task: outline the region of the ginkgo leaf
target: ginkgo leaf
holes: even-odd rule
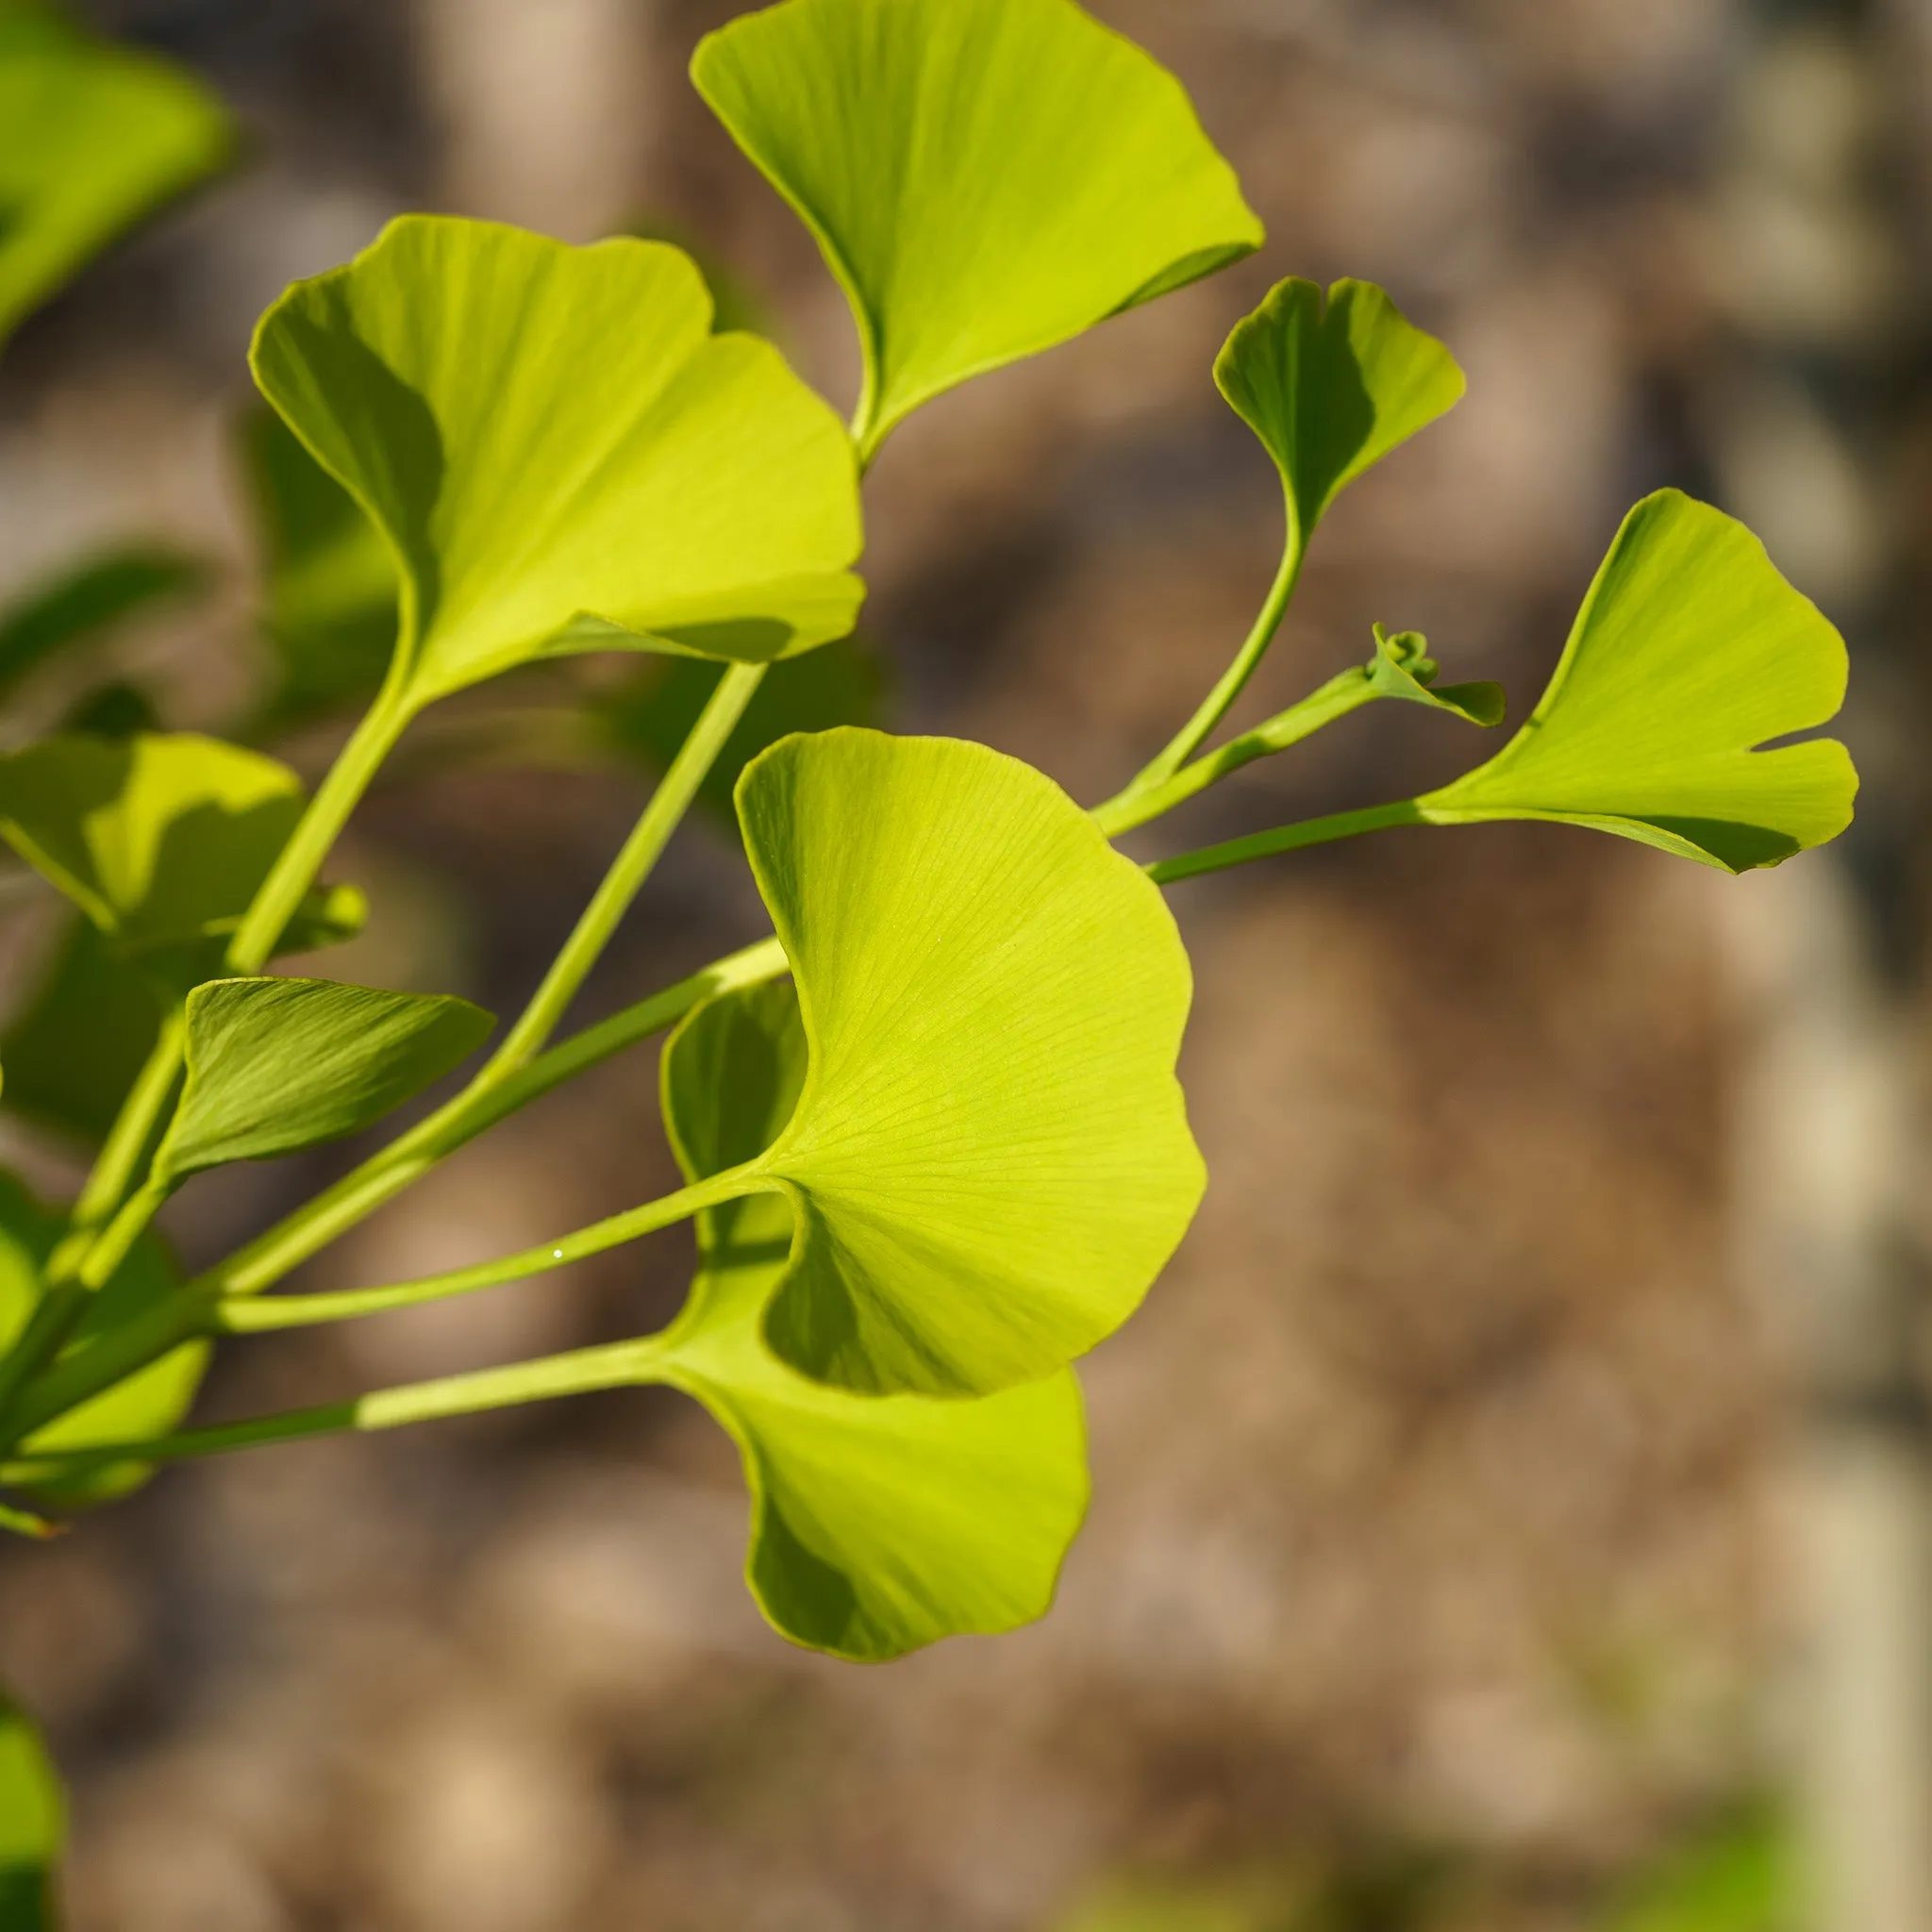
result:
[[[183,71],[151,56],[106,43],[72,25],[50,8],[8,0],[0,6],[0,341],[31,310],[66,282],[90,258],[141,215],[221,167],[232,147],[231,126],[219,104]]]
[[[855,311],[866,376],[854,430],[867,455],[917,407],[969,377],[1063,342],[1108,317],[1210,273],[1259,247],[1264,232],[1177,81],[1148,56],[1068,0],[791,0],[729,23],[701,42],[691,65],[694,83],[741,147],[810,228]]]
[[[37,1452],[76,1451],[159,1437],[175,1428],[193,1400],[208,1357],[207,1342],[186,1343],[36,1433],[26,1446]],[[66,1232],[66,1218],[42,1204],[17,1179],[0,1170],[0,1348],[11,1345],[42,1298],[44,1265]],[[178,1289],[179,1275],[162,1244],[150,1235],[139,1240],[108,1284],[92,1297],[68,1349],[76,1351],[138,1316]],[[142,1484],[149,1473],[145,1464],[121,1461],[36,1482],[30,1491],[42,1502],[72,1508],[116,1499]]]
[[[10,1932],[57,1932],[56,1886],[66,1836],[65,1803],[57,1771],[35,1727],[18,1707],[0,1693],[0,1926]]]
[[[974,1402],[854,1395],[807,1379],[774,1357],[761,1337],[763,1309],[785,1273],[794,1223],[791,1205],[781,1193],[753,1194],[699,1216],[700,1268],[687,1307],[652,1354],[653,1373],[705,1402],[739,1444],[754,1503],[746,1580],[770,1621],[792,1641],[859,1661],[891,1658],[952,1634],[1006,1630],[1044,1614],[1088,1500],[1082,1402],[1073,1372]],[[666,1046],[662,1074],[666,1124],[684,1172],[695,1182],[762,1154],[789,1120],[806,1073],[807,1049],[795,992],[783,982],[728,993],[692,1013]]]
[[[156,1179],[170,1186],[196,1171],[231,1161],[272,1158],[361,1130],[451,1070],[484,1041],[494,1024],[492,1016],[461,999],[378,991],[316,980],[268,977],[216,980],[193,989],[187,1001],[186,1079],[178,1108],[153,1163]]]
[[[113,741],[80,735],[45,740],[0,761],[0,836],[85,912],[125,957],[182,954],[194,969],[211,970],[207,942],[220,940],[236,925],[301,816],[306,802],[296,775],[275,760],[195,734],[175,734]],[[282,942],[285,950],[301,950],[350,937],[362,924],[362,895],[341,888],[312,892]]]
[[[1276,286],[1257,311],[1235,327],[1216,364],[1215,378],[1225,399],[1257,435],[1283,475],[1291,522],[1291,548],[1304,551],[1324,511],[1345,486],[1453,407],[1465,392],[1465,376],[1445,345],[1409,324],[1382,288],[1356,280],[1338,281],[1325,294],[1314,282],[1292,277]]]
[[[1718,510],[1666,489],[1631,510],[1588,594],[1554,676],[1532,717],[1492,761],[1415,803],[1422,821],[1445,824],[1502,819],[1549,819],[1593,826],[1732,872],[1771,864],[1833,838],[1850,823],[1858,778],[1844,747],[1829,739],[1761,750],[1767,742],[1825,724],[1840,708],[1849,666],[1842,639],[1814,606],[1783,579],[1749,529]]]
[[[349,265],[291,288],[259,324],[252,361],[262,393],[380,529],[402,575],[402,672],[414,706],[549,653],[626,647],[760,661],[795,654],[851,630],[863,591],[848,569],[862,545],[853,455],[836,418],[762,340],[710,333],[711,300],[691,258],[667,245],[618,239],[580,249],[492,223],[407,216]]]
[[[1046,1376],[1102,1340],[1130,1315],[1187,1229],[1205,1182],[1174,1069],[1192,990],[1187,957],[1159,891],[1047,777],[981,745],[846,729],[781,741],[745,769],[737,793],[747,853],[796,978],[812,1061],[796,1114],[747,1180],[788,1191],[798,1212],[795,1251],[765,1321],[767,1339],[781,1357],[815,1379],[874,1393],[982,1394]]]

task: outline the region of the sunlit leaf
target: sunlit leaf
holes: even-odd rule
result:
[[[791,1194],[798,1209],[796,1250],[766,1319],[767,1339],[784,1359],[816,1379],[871,1392],[985,1393],[1045,1376],[1103,1339],[1130,1315],[1187,1229],[1205,1182],[1174,1069],[1191,993],[1187,958],[1160,893],[1053,783],[1024,765],[978,745],[843,729],[783,741],[747,767],[737,792],[748,853],[798,983],[812,1066],[795,1116],[755,1171]]]
[[[1277,285],[1258,309],[1235,328],[1216,363],[1216,380],[1225,398],[1260,439],[1282,474],[1290,510],[1291,547],[1305,548],[1324,510],[1345,486],[1454,406],[1465,391],[1465,378],[1446,346],[1410,325],[1380,287],[1354,280],[1339,281],[1326,294],[1313,282],[1292,277]]]
[[[110,953],[108,938],[86,917],[70,913],[29,997],[8,1029],[0,1049],[6,1071],[3,1099],[8,1110],[88,1144],[103,1140],[158,1038],[162,1013],[161,994],[149,975]]]
[[[47,740],[0,761],[0,836],[80,908],[125,957],[142,956],[168,971],[212,972],[208,949],[236,925],[305,808],[300,782],[285,766],[259,755],[191,733],[112,741],[78,735]],[[349,937],[361,924],[361,895],[346,889],[312,892],[284,941],[284,950],[302,950]]]
[[[66,1837],[65,1803],[58,1774],[33,1724],[16,1706],[0,1694],[0,1932],[57,1932],[58,1922],[57,1900],[58,1871]]]
[[[154,1160],[156,1176],[171,1184],[201,1169],[238,1160],[270,1158],[360,1131],[453,1069],[480,1044],[494,1024],[491,1015],[461,999],[378,991],[317,980],[270,977],[216,980],[189,994],[185,1087],[172,1124]]]
[[[1826,619],[1778,574],[1757,539],[1740,523],[1674,491],[1661,491],[1632,509],[1590,591],[1555,675],[1530,720],[1492,761],[1416,803],[1421,818],[1436,824],[1504,819],[1546,819],[1591,825],[1732,872],[1774,863],[1833,838],[1850,823],[1857,778],[1844,747],[1828,739],[1759,751],[1768,742],[1824,724],[1840,709],[1848,675],[1844,643]]]
[[[293,287],[261,322],[253,355],[258,382],[283,418],[382,530],[403,575],[404,669],[411,703],[421,703],[549,653],[625,647],[758,661],[791,655],[851,630],[862,590],[848,569],[861,543],[853,453],[831,412],[761,340],[710,334],[711,304],[696,267],[675,248],[624,239],[579,249],[505,226],[451,219],[405,217],[347,267]]]
[[[1207,275],[1259,246],[1263,231],[1175,78],[1069,0],[789,0],[733,21],[700,43],[691,70],[697,87],[746,153],[807,223],[847,295],[858,326],[867,373],[854,430],[867,452],[918,406],[971,376],[1061,343],[1109,316]]]
[[[382,684],[397,637],[397,567],[380,534],[348,492],[325,472],[273,409],[258,404],[243,424],[243,451],[265,570],[263,629],[275,661],[271,686],[254,722],[254,735],[273,734],[331,712],[364,708]]]
[[[176,1427],[192,1400],[208,1359],[207,1343],[189,1342],[69,1413],[33,1437],[27,1446],[35,1451],[79,1450],[106,1443],[125,1443],[162,1435]],[[11,1345],[40,1300],[43,1267],[65,1231],[65,1218],[40,1203],[19,1181],[0,1171],[0,1346]],[[143,1237],[105,1288],[93,1296],[69,1348],[80,1349],[137,1315],[179,1287],[179,1274],[158,1239]],[[141,1485],[149,1472],[143,1464],[121,1462],[35,1484],[30,1493],[46,1503],[69,1508],[111,1500]]]
[[[736,832],[733,794],[739,774],[755,756],[791,732],[820,732],[845,724],[867,725],[877,723],[885,680],[878,658],[849,639],[772,667],[701,786],[698,800]],[[610,741],[659,773],[669,768],[724,674],[722,668],[688,659],[671,659],[652,669],[645,683],[606,698],[598,707],[598,717]]]
[[[0,613],[0,696],[11,691],[33,669],[69,646],[99,639],[128,619],[179,600],[204,586],[208,578],[203,565],[178,553],[148,546],[130,546],[101,553],[31,589]]]
[[[231,147],[230,125],[218,103],[186,74],[166,61],[96,40],[48,8],[7,0],[0,7],[0,340],[138,217],[221,167]]]
[[[976,1402],[853,1395],[807,1379],[773,1357],[760,1335],[763,1310],[785,1272],[794,1220],[783,1194],[754,1194],[699,1217],[700,1270],[688,1306],[653,1358],[655,1371],[707,1404],[739,1443],[755,1505],[746,1578],[770,1620],[792,1641],[863,1661],[895,1657],[951,1634],[1004,1630],[1043,1615],[1088,1498],[1081,1401],[1072,1372]],[[783,982],[731,993],[692,1013],[667,1046],[662,1069],[666,1123],[682,1166],[694,1181],[758,1156],[789,1120],[806,1073],[806,1042],[794,991]]]

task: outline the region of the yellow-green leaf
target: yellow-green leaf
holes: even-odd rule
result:
[[[854,429],[868,455],[912,409],[969,377],[1065,341],[1106,318],[1212,272],[1259,246],[1264,233],[1176,78],[1069,0],[788,0],[728,24],[700,43],[691,70],[697,87],[741,147],[807,223],[849,299],[859,331],[867,375]]]
[[[1384,290],[1371,283],[1342,279],[1324,294],[1317,283],[1292,277],[1276,286],[1258,309],[1235,328],[1216,363],[1216,380],[1225,398],[1266,447],[1283,476],[1291,522],[1290,548],[1304,551],[1324,511],[1344,487],[1454,406],[1466,391],[1463,374],[1445,345],[1409,324]]]
[[[747,767],[737,792],[748,854],[798,983],[811,1065],[795,1115],[747,1181],[787,1191],[798,1209],[795,1252],[765,1321],[778,1356],[816,1379],[871,1392],[987,1393],[1048,1375],[1109,1334],[1133,1311],[1187,1229],[1205,1184],[1174,1069],[1192,989],[1187,957],[1160,893],[1056,785],[1025,765],[978,745],[849,729],[785,739]]]
[[[277,761],[197,734],[174,734],[110,741],[80,734],[48,740],[0,760],[0,836],[82,909],[123,957],[144,958],[175,977],[214,971],[208,947],[233,930],[300,817],[306,803],[297,776]],[[340,889],[312,892],[283,941],[296,951],[345,938],[359,927],[364,910],[359,892]]]
[[[58,1921],[56,1893],[58,1871],[66,1835],[65,1805],[58,1774],[38,1733],[24,1712],[0,1694],[0,1932],[56,1932]]]
[[[1842,703],[1849,667],[1844,643],[1828,621],[1781,576],[1749,529],[1718,510],[1667,489],[1632,509],[1590,591],[1550,686],[1521,732],[1490,763],[1415,803],[1420,818],[1435,824],[1506,819],[1550,819],[1593,826],[1732,872],[1771,864],[1833,838],[1850,823],[1858,779],[1844,746],[1830,739],[1759,750],[1771,741],[1826,724]]]
[[[787,1268],[794,1214],[783,1194],[751,1194],[699,1217],[700,1269],[688,1306],[653,1355],[654,1372],[706,1403],[739,1444],[754,1503],[746,1579],[770,1621],[792,1641],[860,1661],[891,1658],[952,1634],[1006,1630],[1044,1614],[1087,1500],[1082,1407],[1073,1372],[975,1402],[854,1395],[808,1379],[774,1357],[761,1337],[762,1312]],[[806,1074],[807,1048],[795,993],[784,982],[729,993],[691,1014],[667,1046],[662,1069],[666,1124],[685,1172],[694,1181],[758,1157],[788,1122]]]
[[[664,244],[620,239],[579,249],[496,224],[407,216],[346,267],[292,287],[261,321],[252,358],[262,393],[383,534],[402,579],[399,676],[413,706],[551,653],[631,647],[758,662],[795,654],[851,630],[863,591],[848,569],[861,547],[855,461],[836,418],[762,340],[711,333],[711,300],[691,258]]]
[[[170,1185],[201,1169],[238,1160],[272,1158],[359,1131],[448,1072],[482,1043],[494,1024],[490,1013],[455,997],[408,994],[305,979],[268,977],[216,980],[193,989],[187,1001],[186,1079],[178,1108],[153,1163],[156,1177]]]

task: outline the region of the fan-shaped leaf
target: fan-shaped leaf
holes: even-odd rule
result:
[[[1441,824],[1500,819],[1549,819],[1591,825],[1733,872],[1773,863],[1833,838],[1850,823],[1857,778],[1844,747],[1829,740],[1758,751],[1766,742],[1825,724],[1840,708],[1847,679],[1846,647],[1829,622],[1779,575],[1757,539],[1740,523],[1674,491],[1662,491],[1632,509],[1589,592],[1554,677],[1530,720],[1492,761],[1415,804],[1422,820]]]
[[[232,143],[228,121],[218,104],[185,74],[164,61],[97,41],[44,8],[11,0],[0,7],[0,339],[140,215],[222,166]]]
[[[1235,328],[1216,363],[1216,380],[1224,397],[1259,438],[1282,474],[1291,515],[1291,547],[1305,548],[1326,508],[1347,484],[1454,406],[1466,391],[1463,374],[1445,346],[1408,323],[1385,291],[1374,284],[1342,279],[1324,294],[1314,282],[1292,277],[1277,285],[1258,309]]]
[[[697,87],[742,148],[808,225],[855,310],[867,375],[854,430],[867,454],[913,408],[969,377],[1065,341],[1107,317],[1204,275],[1257,248],[1263,231],[1174,76],[1068,0],[788,0],[733,22],[701,42],[691,68]]]
[[[271,1158],[361,1130],[455,1067],[482,1042],[495,1023],[490,1014],[461,999],[385,991],[322,981],[270,977],[217,980],[196,988],[187,1001],[186,1080],[177,1110],[153,1163],[157,1178],[170,1185],[201,1169],[238,1160]]]
[[[1436,683],[1440,667],[1427,655],[1427,640],[1417,632],[1391,634],[1378,623],[1373,628],[1377,650],[1374,658],[1358,674],[1375,696],[1411,702],[1446,711],[1485,728],[1500,724],[1506,713],[1507,698],[1502,687],[1487,680],[1442,687]]]
[[[710,334],[711,301],[691,260],[666,245],[620,239],[581,249],[486,223],[411,216],[395,222],[351,265],[293,287],[262,319],[252,359],[263,394],[383,532],[403,577],[403,669],[417,705],[548,653],[629,647],[754,661],[792,655],[851,629],[862,590],[847,570],[861,544],[853,455],[834,417],[763,341]]]
[[[861,1661],[893,1657],[951,1634],[1005,1630],[1043,1614],[1085,1507],[1087,1489],[1080,1392],[1071,1372],[975,1403],[853,1395],[808,1380],[774,1358],[760,1336],[762,1311],[785,1272],[794,1220],[789,1200],[766,1192],[700,1216],[700,1269],[689,1304],[655,1357],[658,1373],[708,1406],[739,1443],[755,1506],[746,1579],[773,1624],[793,1641]],[[806,1074],[806,1042],[794,991],[783,982],[727,994],[691,1014],[667,1046],[663,1063],[664,1115],[682,1166],[694,1181],[758,1157],[788,1121]]]
[[[34,1726],[16,1706],[0,1694],[0,1925],[8,1932],[58,1932],[57,1874],[66,1838],[65,1804],[58,1774]]]
[[[816,1379],[871,1392],[985,1393],[1045,1376],[1105,1338],[1131,1313],[1186,1230],[1205,1183],[1174,1068],[1191,992],[1187,958],[1159,892],[1049,779],[980,745],[845,729],[783,741],[747,767],[737,792],[747,851],[797,981],[812,1064],[794,1117],[755,1172],[791,1194],[799,1216],[794,1255],[766,1320],[767,1339],[781,1357]]]
[[[82,909],[125,957],[140,957],[174,978],[202,976],[215,970],[208,944],[233,930],[301,815],[305,800],[296,775],[273,759],[191,733],[112,741],[79,735],[45,741],[0,761],[0,836]],[[349,937],[361,924],[362,897],[348,888],[312,893],[284,940],[285,950],[301,950]]]
[[[86,1403],[34,1436],[27,1446],[37,1452],[87,1449],[102,1444],[136,1441],[166,1434],[177,1425],[193,1399],[208,1358],[207,1343],[188,1343]],[[37,1200],[18,1180],[0,1171],[0,1347],[11,1345],[40,1301],[44,1265],[67,1229],[64,1218]],[[179,1287],[179,1276],[163,1245],[151,1236],[138,1241],[107,1285],[92,1298],[68,1349],[78,1349],[134,1318]],[[150,1472],[140,1463],[119,1462],[33,1485],[33,1493],[45,1502],[70,1508],[117,1498],[140,1485]]]

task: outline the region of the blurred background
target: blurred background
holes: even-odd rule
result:
[[[1862,825],[1841,851],[1737,882],[1614,841],[1541,826],[1393,833],[1176,891],[1200,985],[1184,1073],[1214,1181],[1197,1227],[1143,1315],[1087,1364],[1098,1496],[1048,1621],[869,1671],[791,1651],[762,1626],[739,1580],[746,1504],[724,1438],[676,1396],[628,1393],[371,1441],[321,1442],[176,1472],[52,1548],[0,1550],[0,1674],[45,1722],[76,1792],[74,1926],[87,1932],[1925,1932],[1932,1927],[1932,1543],[1920,1167],[1923,541],[1932,519],[1932,10],[1913,0],[1094,0],[1182,76],[1271,230],[1260,258],[924,411],[873,473],[866,637],[808,702],[995,743],[1097,800],[1160,745],[1232,653],[1277,560],[1278,485],[1208,375],[1224,334],[1283,275],[1374,277],[1465,362],[1469,400],[1341,502],[1248,710],[1260,717],[1369,651],[1372,621],[1424,630],[1449,678],[1501,677],[1525,711],[1624,508],[1669,482],[1736,509],[1854,640]],[[112,544],[191,560],[181,583],[8,705],[9,744],[86,700],[179,728],[243,729],[314,775],[342,731],[273,573],[293,514],[247,398],[247,333],[286,281],[341,262],[407,208],[487,214],[578,241],[627,229],[696,247],[732,319],[764,327],[841,405],[857,388],[850,324],[808,241],[691,92],[684,65],[724,0],[80,0],[78,15],[194,67],[247,130],[233,171],[121,245],[21,332],[0,371],[0,593],[25,593]],[[371,931],[318,971],[514,1008],[638,812],[674,689],[596,665],[491,687],[414,733],[334,867],[370,891]],[[308,1286],[401,1279],[512,1250],[672,1186],[649,1054],[635,1054],[493,1133],[308,1270]],[[228,1344],[203,1413],[241,1414],[639,1331],[674,1308],[691,1257],[681,1232],[542,1281],[323,1333]],[[1394,705],[1242,774],[1171,832],[1186,845],[1440,783],[1481,749],[1448,720]],[[734,835],[715,813],[686,828],[585,999],[609,1011],[763,929]],[[51,1191],[74,1186],[87,1120],[56,1118],[29,1070],[71,941],[53,906],[18,884],[6,896],[8,1158]],[[185,1257],[210,1259],[349,1163],[355,1148],[200,1181],[170,1212]]]

